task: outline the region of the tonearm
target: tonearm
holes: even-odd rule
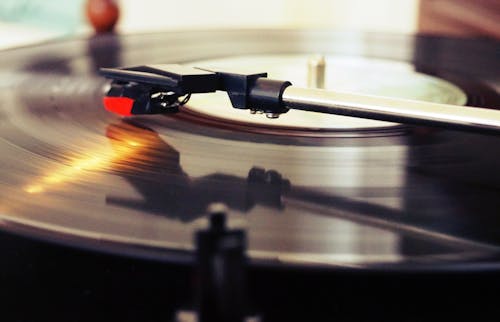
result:
[[[110,111],[123,115],[167,113],[174,113],[189,100],[191,95],[219,91],[226,91],[233,107],[239,109],[248,109],[252,113],[263,113],[269,118],[276,118],[292,109],[365,118],[392,122],[445,128],[495,134],[500,134],[500,110],[475,107],[467,107],[421,101],[338,92],[329,90],[295,87],[291,82],[269,79],[266,73],[251,73],[232,70],[214,70],[170,64],[165,65],[149,65],[126,68],[101,68],[101,74],[113,80],[109,91],[104,100],[105,107]]]

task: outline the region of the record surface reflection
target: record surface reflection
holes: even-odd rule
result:
[[[235,41],[229,32],[212,52],[194,51],[190,42],[177,41],[178,57],[168,46],[157,43],[157,36],[108,40],[96,39],[51,44],[5,53],[6,63],[2,64],[0,146],[2,166],[0,170],[1,216],[3,229],[77,246],[167,261],[191,261],[193,232],[204,226],[207,206],[215,202],[228,205],[230,225],[248,229],[249,255],[254,264],[279,265],[322,265],[368,269],[402,269],[453,268],[495,261],[500,243],[496,230],[500,223],[496,213],[500,203],[496,197],[500,186],[500,176],[493,170],[500,152],[481,153],[485,146],[498,146],[498,138],[454,132],[407,128],[366,131],[308,131],[282,135],[212,122],[188,113],[171,116],[136,117],[123,121],[103,111],[100,101],[107,82],[94,74],[97,66],[131,64],[162,58],[162,54],[171,53],[168,59],[184,62],[209,58],[221,54],[223,47]],[[265,45],[266,52],[301,51],[296,32],[277,34],[281,47]],[[316,34],[318,44],[330,43],[333,55],[348,41],[341,34]],[[238,39],[245,49],[260,41],[249,34]],[[409,39],[391,39],[393,46],[405,48]],[[486,89],[480,99],[495,101],[494,91]],[[141,44],[151,44],[151,52],[137,51]],[[394,59],[394,53],[377,52],[379,57]],[[201,49],[210,42],[208,38],[196,44]],[[106,45],[111,49],[111,55],[104,59]],[[371,41],[359,40],[369,49]],[[408,61],[407,54],[396,58]],[[354,50],[348,54],[365,55]],[[37,57],[26,64],[30,55]]]

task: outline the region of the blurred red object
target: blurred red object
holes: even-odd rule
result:
[[[488,37],[500,39],[500,0],[420,0],[419,28],[419,32],[425,34],[431,34],[470,37]]]
[[[86,5],[86,14],[88,19],[97,33],[109,32],[113,30],[119,18],[119,8],[115,0],[87,0]]]

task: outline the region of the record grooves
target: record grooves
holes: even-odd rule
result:
[[[239,59],[257,61],[262,57],[297,59],[311,53],[324,53],[335,68],[330,81],[352,86],[344,76],[361,68],[368,70],[365,79],[354,78],[359,90],[370,91],[382,67],[412,84],[425,84],[409,94],[424,95],[429,91],[429,100],[454,100],[457,93],[430,86],[436,84],[464,91],[469,106],[500,107],[497,43],[489,41],[321,31],[269,30],[264,38],[261,31],[178,32],[124,36],[108,35],[85,39],[69,39],[1,52],[0,69],[0,245],[2,261],[0,300],[8,306],[14,320],[75,320],[170,321],[179,309],[193,309],[194,235],[207,225],[207,208],[215,202],[226,205],[229,227],[243,228],[248,238],[248,309],[266,321],[337,320],[341,321],[402,320],[441,320],[450,316],[488,320],[497,310],[500,265],[499,172],[495,171],[500,154],[498,137],[412,126],[385,124],[324,127],[328,122],[312,117],[307,126],[240,119],[225,115],[200,112],[194,101],[178,114],[119,118],[106,112],[100,102],[109,84],[97,74],[98,68],[155,63],[179,63]],[[21,302],[33,307],[38,301],[41,310],[23,311]],[[377,90],[399,82],[379,80]],[[318,120],[322,126],[309,126]]]

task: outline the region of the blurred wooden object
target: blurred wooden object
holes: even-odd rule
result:
[[[420,0],[420,9],[418,27],[419,32],[425,34],[430,34],[473,37],[485,36],[500,39],[500,0]]]
[[[120,13],[118,5],[115,0],[87,0],[85,5],[85,9],[87,17],[97,34],[99,33],[112,32],[119,18],[119,13]]]

